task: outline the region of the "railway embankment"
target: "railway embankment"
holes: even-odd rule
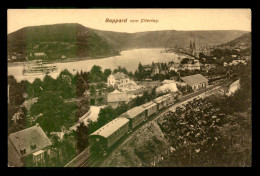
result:
[[[140,128],[136,130],[136,131],[111,153],[111,155],[106,158],[99,167],[149,167],[154,166],[163,159],[166,154],[174,151],[176,149],[171,146],[171,142],[169,139],[161,129],[157,122],[161,121],[164,117],[164,113],[159,116],[153,120],[145,124]],[[168,110],[175,111],[176,107],[186,103],[196,98],[202,98],[214,94],[219,93],[219,88],[221,87],[216,87],[210,91],[206,94],[200,94],[172,107]]]
[[[170,148],[170,144],[164,135],[156,121],[151,121],[143,126],[134,134],[117,149],[102,163],[101,167],[142,167],[149,166],[157,159],[160,154],[164,152]]]

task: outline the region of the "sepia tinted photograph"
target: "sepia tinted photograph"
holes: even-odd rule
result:
[[[8,167],[154,167],[252,167],[252,83],[251,52],[252,48],[251,35],[251,9],[203,9],[180,8],[158,9],[153,9],[7,9],[7,55],[8,137]]]

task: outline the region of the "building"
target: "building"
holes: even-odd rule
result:
[[[128,100],[128,94],[124,93],[126,92],[121,92],[117,90],[114,91],[110,93],[108,93],[107,98],[108,105],[109,105],[113,108],[119,107],[118,106],[122,103],[126,103]]]
[[[189,70],[200,70],[201,69],[200,66],[199,60],[195,59],[194,60],[190,60],[186,63],[181,65],[186,69]]]
[[[251,61],[251,56],[244,56],[244,57],[247,62]]]
[[[224,62],[223,65],[225,67],[229,65],[227,62]]]
[[[44,166],[56,156],[54,151],[52,151],[51,146],[52,148],[52,144],[51,142],[44,132],[41,127],[37,124],[37,125],[17,132],[13,133],[8,136],[8,165],[18,167],[40,166]]]
[[[236,61],[239,63],[241,63],[245,65],[247,64],[247,63],[246,59],[237,59]]]
[[[37,57],[45,57],[47,55],[43,52],[38,52],[40,53],[34,53],[34,56]]]
[[[230,65],[238,65],[240,63],[246,65],[247,63],[245,59],[237,59],[233,60],[233,61],[228,64]]]
[[[205,88],[208,84],[208,79],[204,77],[200,74],[196,74],[196,75],[187,76],[185,77],[181,77],[181,80],[188,84],[188,85],[192,87],[193,90],[196,90],[201,88]]]
[[[61,58],[62,59],[66,59],[68,57],[66,55],[62,55]]]
[[[177,81],[173,80],[166,80],[166,79],[161,83],[164,84],[175,83]]]
[[[155,64],[154,68],[152,68],[152,76],[160,73],[160,70],[158,64]]]
[[[176,71],[175,67],[175,63],[172,62],[168,64],[168,70],[171,71]]]
[[[16,60],[17,58],[18,57],[14,55],[12,56],[11,57],[12,60]]]
[[[207,73],[210,69],[213,69],[217,67],[213,64],[204,64],[203,71],[204,69]]]
[[[116,72],[118,73],[114,73],[109,76],[107,80],[107,84],[108,86],[112,86],[118,88],[122,88],[126,86],[129,82],[129,77],[123,73],[121,72]]]
[[[144,65],[142,66],[144,71],[151,71],[152,69],[153,68],[149,65]]]

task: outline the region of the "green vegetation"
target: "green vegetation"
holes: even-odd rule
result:
[[[251,32],[247,32],[249,33],[244,34],[241,36],[229,42],[219,45],[221,47],[229,46],[230,47],[239,47],[241,45],[246,46],[248,46],[246,47],[251,46]]]
[[[156,91],[156,88],[153,88],[150,92],[146,91],[144,91],[143,95],[137,97],[132,100],[128,104],[122,103],[116,108],[114,110],[113,108],[109,106],[105,108],[102,108],[99,113],[99,116],[96,122],[92,122],[88,125],[89,129],[90,134],[91,133],[95,131],[119,116],[128,110],[134,107],[139,106],[147,102],[148,102],[157,97],[161,95],[158,94],[157,96],[155,89]]]
[[[15,32],[8,35],[8,52],[14,52],[22,54],[24,61],[26,56],[30,53],[37,52],[44,52],[48,56],[41,59],[48,61],[61,60],[61,56],[64,55],[68,58],[72,58],[91,57],[91,58],[112,56],[113,55],[117,55],[118,51],[114,50],[105,40],[98,35],[91,29],[85,27],[79,24],[58,24],[54,25],[49,25],[29,27],[23,28]]]
[[[72,23],[70,24],[61,24],[26,27],[19,30],[8,35],[8,52],[15,52],[21,54],[18,61],[24,61],[26,56],[30,53],[35,52],[45,52],[48,57],[42,58],[47,61],[63,60],[62,55],[66,56],[68,58],[80,58],[84,57],[93,58],[113,56],[119,54],[119,50],[135,48],[144,48],[165,47],[167,41],[167,47],[174,47],[177,43],[190,40],[190,31],[177,31],[173,30],[169,31],[159,31],[135,33],[127,33],[113,32],[97,30],[85,27],[79,24]],[[192,33],[197,36],[200,42],[210,45],[220,44],[235,39],[243,34],[248,33],[244,31],[232,31],[193,31]]]
[[[165,48],[174,47],[177,43],[181,43],[186,42],[185,45],[188,45],[191,37],[191,31],[178,31],[174,30],[158,31],[141,32],[135,33],[125,33],[105,31],[95,30],[95,34],[96,33],[103,38],[112,46],[119,49],[143,48],[152,48],[157,47]],[[248,32],[245,31],[237,31],[233,30],[225,31],[221,31],[192,31],[193,35],[197,36],[199,41],[208,45],[216,45],[230,41]]]
[[[175,113],[170,113],[165,116],[163,121],[159,123],[163,131],[170,138],[168,138],[175,150],[173,153],[169,153],[164,156],[164,160],[160,161],[156,166],[178,166],[183,167],[188,166],[219,167],[249,167],[252,163],[251,159],[252,153],[251,110],[251,75],[250,66],[244,66],[237,70],[241,84],[241,88],[230,97],[224,96],[210,96],[200,103],[192,102],[185,106],[186,110],[177,109]],[[203,110],[203,113],[199,113]]]

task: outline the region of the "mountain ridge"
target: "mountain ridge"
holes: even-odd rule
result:
[[[66,55],[71,58],[76,57],[90,57],[90,58],[111,56],[114,55],[118,55],[120,50],[142,48],[173,47],[177,45],[188,46],[190,41],[196,37],[197,45],[217,45],[231,41],[248,32],[244,31],[236,30],[230,30],[184,31],[171,30],[151,31],[138,32],[134,33],[121,32],[107,31],[90,28],[77,23],[61,23],[59,24],[32,26],[25,27],[9,34],[8,35],[8,51],[13,52],[20,52],[26,55],[31,52],[38,52],[40,51],[48,53],[53,58],[58,58],[62,55]]]

